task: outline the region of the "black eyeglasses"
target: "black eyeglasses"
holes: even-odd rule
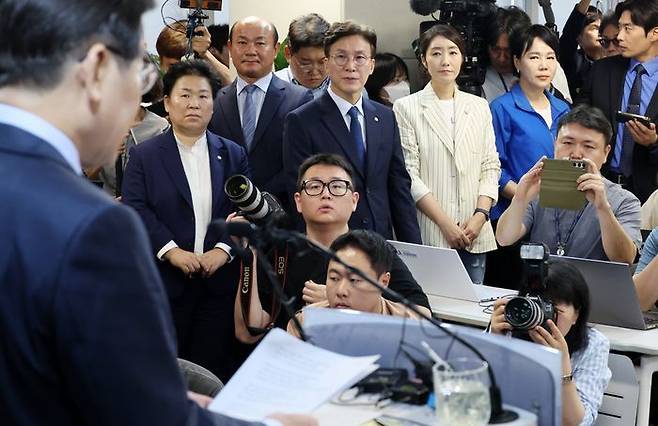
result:
[[[604,49],[608,49],[610,45],[619,46],[619,42],[616,38],[610,39],[609,39],[605,37],[601,37],[598,41]]]
[[[346,195],[347,191],[351,189],[351,184],[349,181],[341,179],[334,179],[326,183],[317,179],[311,179],[303,182],[300,188],[310,196],[318,196],[322,194],[325,187],[328,188],[330,194],[338,197]]]

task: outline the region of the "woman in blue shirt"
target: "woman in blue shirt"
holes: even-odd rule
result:
[[[553,145],[557,132],[557,122],[569,109],[569,104],[556,98],[548,91],[557,67],[558,40],[552,32],[542,25],[532,25],[513,32],[510,36],[510,47],[515,67],[519,74],[519,82],[507,93],[496,99],[490,106],[492,113],[497,149],[501,163],[501,175],[499,183],[500,193],[499,201],[492,211],[491,218],[496,219],[500,217],[515,194],[517,181],[544,155],[551,159],[553,155]]]

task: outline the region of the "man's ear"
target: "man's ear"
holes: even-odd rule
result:
[[[290,63],[290,62],[292,55],[290,48],[287,44],[284,48],[284,56],[287,62]],[[278,52],[278,49],[277,50]]]
[[[390,272],[385,272],[379,277],[378,281],[381,286],[384,287],[388,288],[391,276]]]
[[[301,195],[299,192],[295,192],[294,194],[294,198],[297,211],[297,212],[301,214],[302,213],[301,204]]]
[[[359,197],[359,193],[357,192],[353,192],[352,199],[353,197],[353,206],[352,210],[353,212],[356,211],[358,203]]]
[[[98,42],[90,47],[85,57],[79,64],[76,76],[89,100],[90,107],[94,113],[97,111],[102,97],[103,87],[109,71],[111,54],[105,46]]]

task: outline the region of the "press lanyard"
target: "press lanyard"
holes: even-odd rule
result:
[[[497,73],[505,90],[506,93],[510,91],[509,90],[505,81],[501,73],[497,72],[499,73]]]
[[[555,209],[555,225],[557,240],[557,250],[556,254],[559,256],[564,256],[566,247],[576,226],[584,211],[588,203],[586,203],[580,210],[575,218],[572,223],[569,229],[564,242],[562,241],[559,223],[559,209]]]

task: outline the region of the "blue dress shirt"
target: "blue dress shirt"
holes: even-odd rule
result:
[[[649,61],[641,63],[647,72],[642,78],[642,86],[640,108],[640,115],[645,115],[649,104],[658,85],[658,57]],[[637,73],[634,69],[640,62],[631,58],[628,70],[625,77],[623,93],[620,108],[621,111],[626,111],[630,92]],[[617,150],[614,148],[623,144],[624,123],[618,123],[615,145],[612,150],[612,157],[610,161],[610,169],[615,172],[619,173],[619,168],[621,149]],[[651,156],[658,156],[658,145],[651,148]]]

